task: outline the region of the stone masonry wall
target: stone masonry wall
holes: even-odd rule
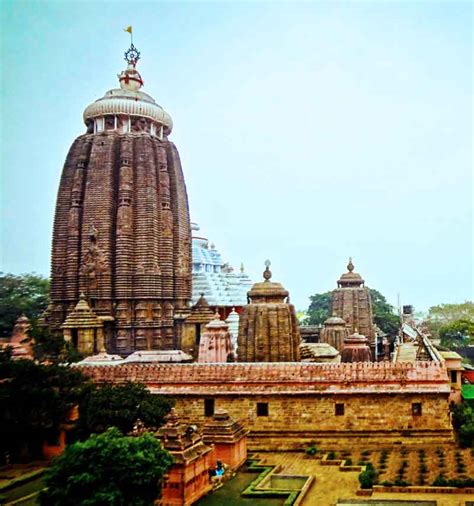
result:
[[[373,445],[392,443],[443,443],[452,441],[452,430],[449,415],[447,395],[431,395],[401,394],[399,395],[324,395],[320,396],[312,395],[303,396],[291,395],[254,395],[240,396],[218,395],[211,397],[187,396],[176,396],[176,409],[194,423],[203,424],[208,420],[204,413],[204,399],[214,399],[214,408],[227,410],[230,416],[240,421],[249,431],[249,450],[299,449],[314,442],[323,447],[352,444]],[[268,416],[257,416],[257,403],[268,403]],[[413,416],[412,411],[412,403],[422,403],[422,416]],[[336,404],[344,404],[344,415],[336,415]]]

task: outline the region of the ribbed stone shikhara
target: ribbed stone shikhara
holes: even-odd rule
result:
[[[365,282],[359,273],[355,272],[351,257],[347,266],[348,272],[342,274],[338,282],[338,288],[333,291],[331,304],[332,310],[332,316],[340,318],[344,320],[348,329],[348,334],[353,334],[359,332],[367,338],[371,349],[372,359],[376,360],[376,337],[373,319],[372,304],[369,289],[363,285]],[[334,346],[341,352],[340,341],[334,342],[327,340],[333,347]],[[326,331],[322,331],[322,339],[325,339]]]
[[[248,293],[250,303],[243,308],[240,316],[238,342],[238,362],[292,362],[300,360],[300,334],[294,306],[289,303],[289,294],[280,283],[271,282],[271,272],[269,268],[270,262],[267,260],[264,275],[265,282],[256,283]]]
[[[182,323],[191,294],[191,236],[187,194],[178,152],[168,137],[172,129],[172,119],[149,95],[140,91],[143,82],[135,66],[139,56],[126,52],[128,68],[119,75],[120,88],[108,91],[105,96],[87,107],[83,115],[87,131],[75,140],[69,152],[62,172],[55,213],[52,254],[51,303],[45,316],[45,323],[53,329],[59,329],[78,301],[80,292],[84,293],[92,310],[103,323],[107,350],[124,354],[143,349],[166,349],[179,348]],[[75,341],[74,328],[70,338]],[[92,353],[98,351],[95,344]]]

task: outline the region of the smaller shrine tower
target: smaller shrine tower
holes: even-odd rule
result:
[[[161,501],[158,503],[165,506],[176,506],[191,505],[212,489],[208,472],[214,460],[214,448],[205,444],[195,425],[190,425],[182,422],[173,407],[169,414],[165,417],[166,423],[156,432],[156,437],[161,441],[163,448],[170,452],[173,458],[173,463],[167,474],[167,478],[163,481]]]
[[[220,315],[217,311],[210,322],[205,327],[205,331],[202,336],[199,346],[198,362],[205,363],[218,363],[234,361],[234,356],[228,324],[220,319]]]
[[[361,335],[356,331],[355,333],[347,337],[344,342],[344,347],[342,351],[341,358],[341,362],[371,362],[371,353],[368,344],[367,338],[363,335]]]
[[[365,286],[365,282],[359,273],[354,272],[354,265],[350,257],[347,267],[348,272],[342,274],[337,283],[339,287],[332,293],[332,316],[342,318],[345,322],[348,328],[349,333],[352,334],[359,332],[367,338],[371,349],[373,360],[375,356],[376,335],[373,321],[372,304],[369,289]]]
[[[264,281],[254,284],[248,294],[250,303],[243,308],[240,316],[238,342],[238,362],[294,362],[300,360],[300,334],[294,306],[289,303],[289,292],[279,283],[270,281],[272,274],[270,270],[270,263],[267,259],[265,263],[266,268],[263,274]]]

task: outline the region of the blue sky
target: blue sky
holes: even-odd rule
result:
[[[124,2],[1,2],[2,95],[1,110],[1,267],[3,271],[49,273],[51,233],[56,194],[64,159],[74,138],[84,132],[82,113],[85,107],[117,84],[116,75],[124,66],[123,53],[130,42],[122,27],[134,26],[134,43],[143,54],[139,66],[147,91],[171,114],[175,125],[171,138],[179,149],[187,184],[192,219],[236,268],[242,260],[254,280],[260,279],[265,258],[271,259],[275,279],[285,284],[298,308],[307,307],[308,295],[333,289],[350,256],[368,284],[384,293],[393,304],[400,297],[420,310],[441,302],[459,302],[473,297],[472,6],[470,2]]]

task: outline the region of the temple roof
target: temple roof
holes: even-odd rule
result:
[[[181,421],[174,407],[165,417],[166,422],[156,433],[156,437],[160,439],[164,448],[171,453],[175,464],[186,464],[186,465],[212,450],[212,448],[204,444],[202,437],[195,425],[186,424]]]
[[[340,279],[338,281],[338,286],[343,288],[346,287],[357,287],[363,285],[365,282],[359,273],[354,272],[354,266],[351,258],[350,258],[347,266],[348,272],[341,275]]]
[[[263,272],[264,281],[255,283],[247,294],[252,300],[252,302],[276,302],[280,301],[283,302],[286,297],[288,297],[289,293],[283,286],[281,283],[270,281],[272,274],[270,270],[270,263],[267,259],[265,263],[266,267],[264,273]]]
[[[90,307],[83,293],[81,293],[79,300],[74,309],[68,314],[66,319],[62,325],[62,328],[99,328],[103,326],[103,324],[96,314]]]
[[[214,313],[211,309],[203,293],[202,293],[200,297],[196,303],[191,309],[191,313],[186,319],[186,323],[206,323],[210,321],[213,317]]]
[[[173,123],[169,114],[149,95],[139,90],[143,85],[143,81],[136,67],[140,54],[132,44],[129,50],[125,53],[128,64],[126,69],[118,75],[120,88],[115,88],[106,92],[104,96],[87,106],[83,114],[84,121],[87,125],[88,120],[107,115],[119,115],[141,117],[150,119],[164,126],[164,132],[167,136],[172,131]],[[134,57],[127,57],[129,52],[134,52]]]
[[[235,272],[232,266],[224,262],[219,251],[215,248],[214,244],[210,244],[207,238],[195,235],[199,230],[199,226],[193,222],[192,227],[193,232],[192,245],[192,300],[196,305],[203,294],[209,305],[221,307],[244,306],[247,302],[247,292],[253,284],[241,265],[240,272]]]
[[[206,422],[202,430],[204,442],[208,444],[217,443],[225,443],[230,444],[238,441],[247,435],[249,431],[238,421],[231,418],[226,410],[221,409],[217,409],[212,419]]]

